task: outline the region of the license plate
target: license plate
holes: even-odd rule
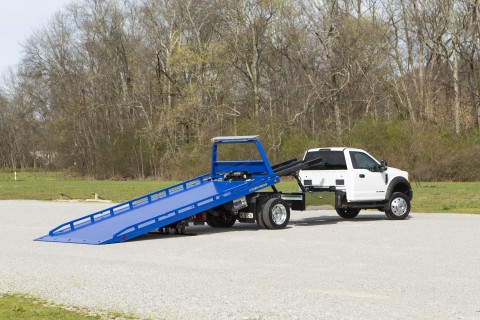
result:
[[[247,219],[253,219],[254,217],[253,213],[245,212],[240,212],[239,214],[240,218]]]

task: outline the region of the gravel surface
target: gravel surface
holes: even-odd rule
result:
[[[388,221],[383,214],[365,210],[353,221],[341,220],[333,210],[293,212],[288,229],[276,231],[258,229],[255,224],[235,224],[232,228],[219,230],[203,226],[190,227],[188,231],[197,232],[198,236],[150,235],[125,243],[99,246],[31,241],[63,222],[111,206],[107,204],[42,202],[38,201],[0,201],[0,225],[3,232],[0,242],[0,293],[9,292],[29,293],[60,303],[93,309],[132,312],[141,316],[163,319],[429,319],[480,319],[480,215],[440,214],[425,214],[413,213],[409,219],[401,221]]]

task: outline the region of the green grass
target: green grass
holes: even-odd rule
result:
[[[420,183],[419,185],[413,184],[414,196],[412,203],[412,211],[415,212],[462,213],[480,214],[480,182],[438,182],[430,183]]]
[[[137,315],[118,312],[109,312],[98,310],[93,312],[85,309],[81,309],[77,307],[59,305],[38,298],[33,296],[22,294],[0,294],[0,319],[5,320],[29,320],[33,319],[38,320],[92,320],[96,319],[109,320],[134,320],[140,319]]]
[[[17,181],[14,180],[13,172],[2,170],[0,174],[0,200],[17,199],[54,200],[60,199],[60,192],[76,199],[93,199],[92,192],[97,193],[102,197],[117,202],[121,202],[178,183],[174,181],[157,181],[153,180],[135,181],[101,181],[82,178],[76,178],[60,172],[26,171],[17,172]],[[437,182],[431,183],[412,184],[414,191],[412,206],[412,212],[432,212],[473,213],[480,214],[480,182]],[[322,193],[320,194],[309,195],[309,200],[314,199],[316,205],[333,205],[333,193]],[[285,179],[276,187],[280,190],[287,192],[293,192],[298,191],[298,186],[293,179]]]
[[[103,180],[103,181],[81,178],[76,178],[60,172],[28,172],[17,172],[17,181],[14,180],[14,176],[12,172],[0,172],[0,200],[13,199],[40,200],[56,200],[60,199],[60,193],[65,194],[74,199],[94,199],[92,193],[98,193],[102,198],[120,202],[151,192],[152,192],[177,183],[173,181],[156,181],[152,180],[138,181],[115,181]]]
[[[100,316],[90,316],[84,311],[70,307],[68,309],[60,306],[50,304],[45,301],[29,296],[14,294],[6,294],[0,296],[0,318],[4,320],[30,319],[43,320],[50,320],[54,319],[65,320],[84,320],[100,319]]]

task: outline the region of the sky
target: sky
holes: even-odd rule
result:
[[[64,8],[72,0],[0,0],[0,75],[4,75],[10,66],[13,67],[20,62],[22,55],[22,44],[32,35],[34,31],[40,29],[47,24],[56,12]]]

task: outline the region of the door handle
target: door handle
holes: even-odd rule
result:
[[[361,178],[365,178],[365,175],[363,174],[359,174],[360,179]]]

